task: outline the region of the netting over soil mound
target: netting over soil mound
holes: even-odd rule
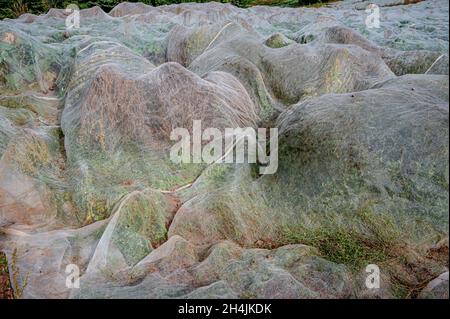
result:
[[[26,298],[279,298],[436,297],[448,295],[448,143],[448,2],[438,0],[406,5],[401,1],[380,1],[382,28],[366,28],[366,1],[341,1],[323,8],[297,8],[253,7],[247,10],[221,3],[192,3],[155,7],[137,3],[122,3],[107,14],[98,7],[80,11],[80,28],[66,29],[67,11],[54,9],[41,16],[26,14],[15,20],[0,21],[0,251],[5,251],[15,295]],[[275,127],[279,129],[279,165],[275,175],[260,175],[260,164],[176,163],[169,158],[174,128],[185,128],[193,136],[193,120],[202,120],[202,128]],[[382,289],[372,292],[365,287],[365,267],[374,262],[383,269]],[[76,264],[81,274],[80,290],[67,285],[67,265]]]

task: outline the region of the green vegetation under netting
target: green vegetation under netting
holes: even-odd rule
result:
[[[98,6],[102,8],[106,12],[108,12],[118,4],[126,1],[118,0],[34,0],[0,0],[0,19],[7,18],[16,18],[22,14],[26,13],[41,14],[45,13],[51,8],[64,8],[70,4],[76,4],[82,9]],[[312,0],[219,0],[223,3],[230,3],[239,7],[247,7],[257,5],[288,6],[292,7],[299,6],[306,6],[311,5],[316,6],[330,1]],[[146,0],[136,1],[130,0],[127,2],[141,2],[146,4],[155,6],[173,4],[187,2],[209,2],[209,0]]]
[[[382,29],[366,31],[364,4],[358,1],[343,1],[334,5],[310,4],[319,8],[277,8],[299,4],[296,0],[228,1],[239,6],[214,2],[151,6],[113,1],[78,1],[79,8],[100,5],[80,12],[80,27],[70,28],[63,8],[69,1],[2,2],[1,8],[13,18],[22,12],[40,13],[0,21],[0,297],[13,298],[359,298],[448,298],[448,170],[449,123],[448,106],[448,0],[435,0],[404,6],[405,0],[384,0]],[[244,150],[244,163],[206,163],[207,146],[212,146],[206,127],[219,130],[210,137],[227,140],[226,128],[266,128],[266,152],[277,171],[264,175],[265,157],[253,162]],[[81,277],[79,290],[64,286],[68,264],[78,265]],[[191,139],[182,154],[174,149],[176,128],[186,128]],[[193,121],[201,121],[203,143],[200,148],[205,162],[197,161],[191,142],[197,141]],[[368,273],[379,269],[380,290],[367,286]],[[209,150],[209,155],[241,151],[237,146]],[[191,160],[179,162],[169,154],[188,155]]]

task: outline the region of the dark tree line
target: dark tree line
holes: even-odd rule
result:
[[[82,9],[97,6],[101,7],[106,12],[108,12],[118,4],[126,1],[120,0],[0,0],[0,18],[15,18],[26,12],[37,14],[41,14],[45,13],[51,8],[64,8],[70,4],[75,4]],[[257,4],[293,6],[308,5],[327,1],[313,0],[275,0],[271,1],[247,0],[215,0],[224,3],[231,3],[240,7],[246,7]],[[208,2],[212,0],[128,0],[128,2],[140,2],[154,6],[186,2]]]

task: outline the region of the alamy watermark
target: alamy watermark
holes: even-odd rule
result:
[[[202,131],[201,120],[193,120],[192,137],[188,129],[184,128],[176,128],[171,132],[170,139],[177,142],[173,145],[170,151],[170,158],[173,163],[205,163],[209,164],[216,163],[260,163],[259,170],[260,175],[269,174],[274,174],[278,168],[278,128],[258,128],[256,131],[253,127],[239,128],[225,128],[223,133],[219,128],[207,128]],[[267,148],[269,148],[269,154],[267,154]]]
[[[368,14],[365,20],[366,27],[369,29],[376,28],[380,28],[380,9],[378,5],[374,4],[370,4],[366,7],[365,12]]]
[[[78,29],[80,28],[80,10],[77,5],[73,4],[69,4],[66,8],[65,11],[68,15],[65,21],[66,28],[67,30]]]
[[[80,287],[80,271],[79,267],[75,264],[69,264],[66,266],[65,273],[67,274],[65,283],[67,288],[72,289],[79,289]]]
[[[365,284],[368,289],[379,289],[380,287],[380,270],[377,264],[370,264],[366,266],[366,273],[368,273],[367,278],[366,276]]]

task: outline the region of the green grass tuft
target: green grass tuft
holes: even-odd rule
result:
[[[400,233],[394,223],[386,216],[372,212],[369,208],[364,207],[355,213],[355,218],[359,221],[350,227],[337,223],[331,222],[320,227],[311,228],[307,228],[301,225],[295,225],[286,227],[281,236],[283,244],[290,243],[299,243],[311,246],[317,248],[323,257],[333,262],[346,265],[351,270],[357,272],[369,264],[373,263],[378,264],[387,261],[395,256],[394,250],[401,245],[402,241]]]

